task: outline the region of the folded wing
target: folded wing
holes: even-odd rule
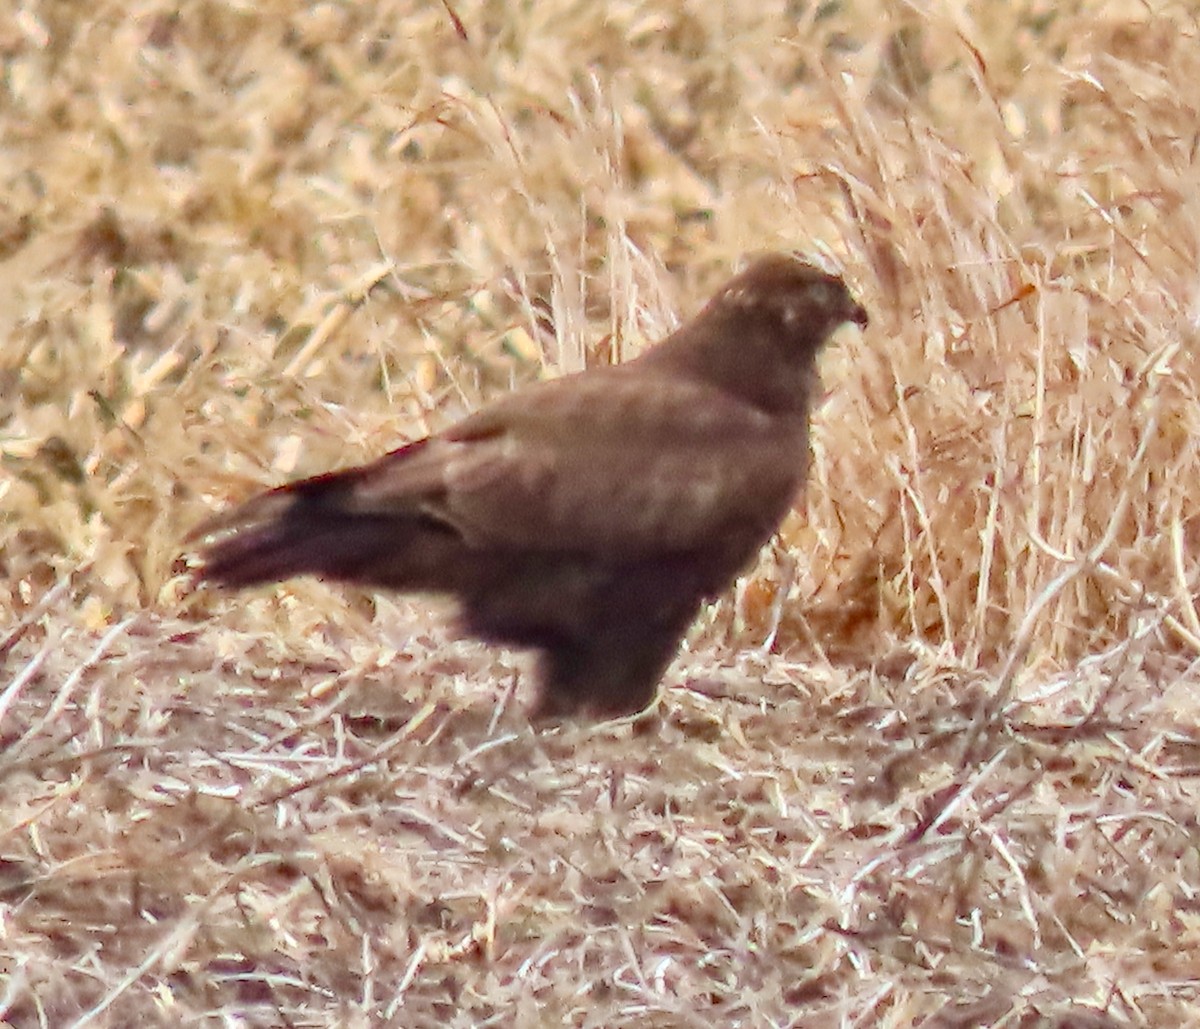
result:
[[[613,372],[551,382],[532,395],[514,395],[431,439],[418,452],[409,447],[362,469],[350,489],[349,507],[357,516],[423,515],[459,535],[467,547],[596,554],[617,562],[710,548],[728,534],[770,532],[802,480],[807,451],[802,421],[790,426],[703,384],[624,375]],[[590,403],[592,392],[603,402]]]

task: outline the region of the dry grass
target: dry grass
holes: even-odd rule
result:
[[[83,17],[75,6],[31,1],[0,12],[0,570],[0,1023],[34,1025],[621,1025],[1144,1026],[1200,1024],[1196,551],[1200,541],[1197,126],[1198,26],[1186,5],[1124,2],[912,4],[666,4],[251,4],[100,1]],[[784,247],[818,254],[844,270],[873,313],[872,329],[826,356],[812,486],[772,556],[697,628],[652,722],[530,732],[519,657],[451,641],[431,606],[296,583],[234,599],[186,594],[179,538],[213,507],[285,478],[365,459],[446,422],[512,383],[630,354],[692,309],[747,251]]]

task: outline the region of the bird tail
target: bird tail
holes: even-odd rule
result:
[[[456,535],[424,518],[418,510],[364,511],[354,495],[365,470],[353,469],[297,482],[263,493],[237,508],[199,525],[188,537],[188,542],[199,542],[201,563],[195,574],[201,580],[235,588],[277,581],[304,574],[332,580],[423,590],[445,589],[440,581],[455,563],[451,559],[459,541]]]

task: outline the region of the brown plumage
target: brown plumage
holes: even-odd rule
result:
[[[369,464],[296,482],[265,493],[192,533],[206,540],[200,578],[238,588],[303,575],[405,591],[450,594],[460,600],[463,632],[486,641],[540,650],[540,695],[534,716],[612,716],[639,711],[652,701],[658,681],[703,602],[724,590],[779,525],[803,483],[807,471],[809,411],[817,353],[833,331],[845,322],[867,324],[867,315],[840,280],[787,255],[762,256],[726,285],[694,319],[634,361],[541,383],[506,396],[436,435],[416,441]]]

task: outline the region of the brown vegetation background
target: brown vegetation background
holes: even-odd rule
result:
[[[1196,549],[1200,542],[1198,308],[1200,28],[1190,4],[1128,2],[609,4],[467,2],[340,4],[17,1],[0,13],[0,1020],[12,1025],[1137,1026],[1200,1024]],[[531,732],[522,716],[524,658],[450,639],[441,606],[298,583],[231,597],[190,592],[180,538],[212,509],[288,478],[361,461],[445,424],[513,384],[631,355],[694,309],[748,252],[788,247],[842,268],[874,320],[824,355],[811,487],[770,554],[691,634],[654,722]]]

